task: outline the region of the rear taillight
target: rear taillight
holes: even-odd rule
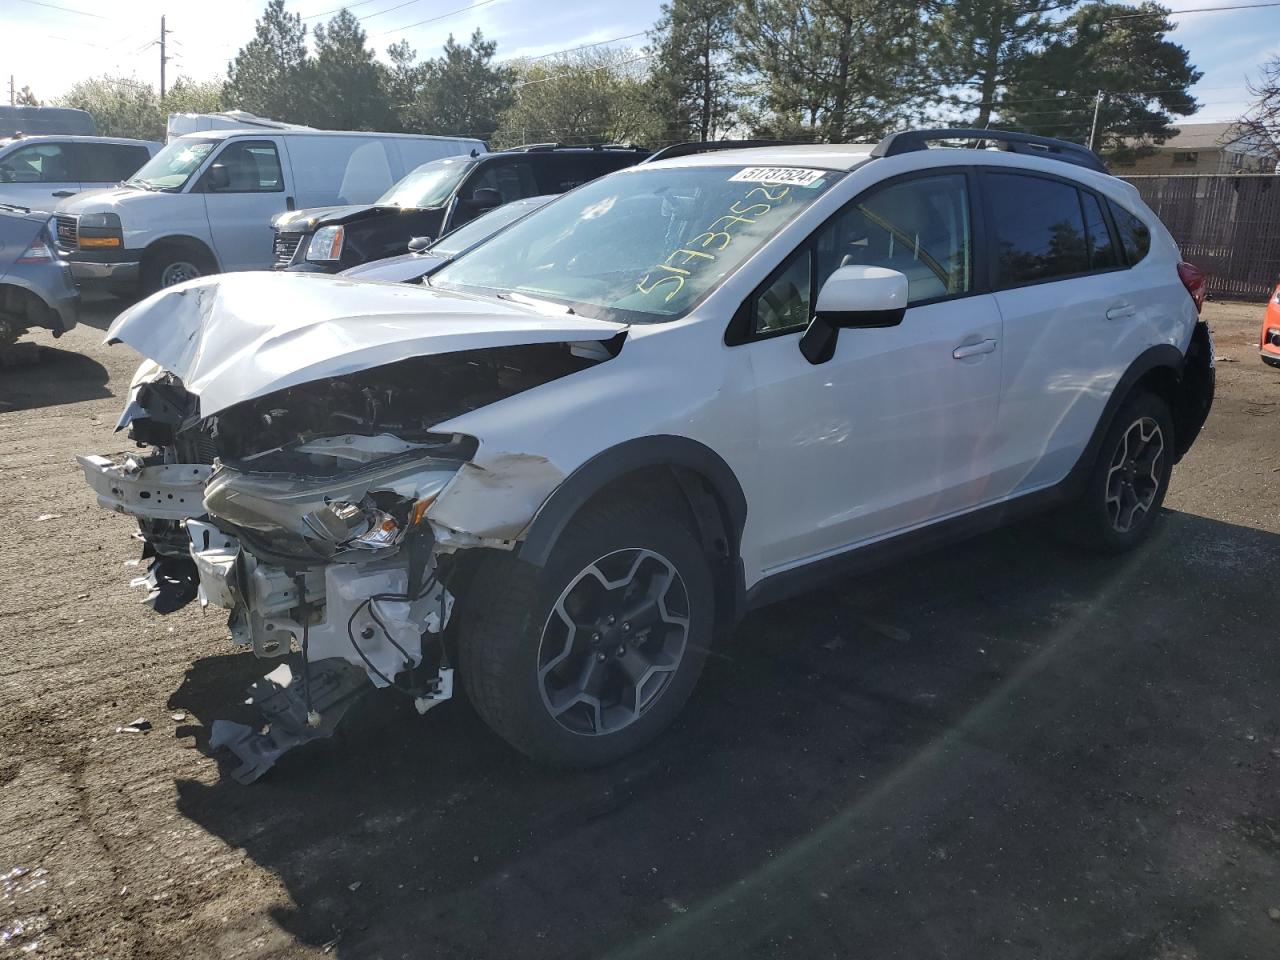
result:
[[[51,262],[56,258],[49,244],[42,240],[37,240],[30,244],[16,262],[20,264],[37,264]]]
[[[1207,295],[1207,277],[1198,267],[1186,262],[1180,262],[1177,266],[1177,271],[1181,281],[1192,298],[1198,314],[1200,312],[1204,301]]]

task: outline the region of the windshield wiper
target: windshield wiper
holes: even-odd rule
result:
[[[544,307],[557,308],[564,311],[568,315],[577,315],[572,307],[554,301],[541,299],[514,292],[494,292],[495,298],[537,307]]]

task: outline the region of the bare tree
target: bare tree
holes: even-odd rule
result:
[[[1248,87],[1255,101],[1238,123],[1239,139],[1246,140],[1261,150],[1265,150],[1270,158],[1280,163],[1280,56],[1274,56],[1261,66],[1258,79],[1250,81]]]

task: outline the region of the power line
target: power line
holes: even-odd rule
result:
[[[420,2],[420,0],[402,0],[402,2],[382,10],[355,18],[361,22],[391,12],[414,3]]]
[[[377,0],[359,0],[355,3],[347,4],[342,7],[320,13],[299,16],[301,20],[308,20],[328,16],[339,12],[344,9],[348,10],[374,2]]]
[[[1212,7],[1190,8],[1160,12],[1151,12],[1112,16],[1104,18],[1108,21],[1122,20],[1126,19],[1175,16],[1190,13],[1235,11],[1236,10],[1275,7],[1280,6],[1280,0],[1269,2]]]
[[[563,54],[575,52],[593,47],[614,43],[646,35],[649,31],[645,30],[627,35],[606,40],[599,41],[528,57],[514,57],[510,59],[535,61]]]
[[[426,24],[431,23],[459,14],[465,13],[483,6],[496,2],[496,0],[478,0],[478,2],[465,7],[453,10],[443,14],[378,34],[375,38],[403,32]]]
[[[61,6],[41,0],[22,0],[20,1],[30,4],[85,16],[91,17],[102,20],[111,20],[112,18],[86,11]]]

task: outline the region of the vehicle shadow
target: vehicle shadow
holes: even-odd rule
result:
[[[107,386],[109,375],[107,369],[99,362],[78,352],[45,345],[40,348],[39,358],[35,363],[0,370],[0,413],[15,412],[109,397],[111,393]]]
[[[1150,545],[1130,556],[1098,559],[1055,544],[1039,524],[1024,524],[757,612],[711,657],[695,696],[673,728],[641,754],[594,772],[556,772],[536,766],[500,743],[461,700],[421,717],[389,692],[363,701],[334,739],[300,748],[256,785],[177,783],[179,811],[280,878],[293,904],[272,914],[289,936],[342,957],[800,957],[891,956],[1076,957],[1261,955],[1274,943],[1264,892],[1280,878],[1280,845],[1266,845],[1239,824],[1276,806],[1279,665],[1257,585],[1280,577],[1280,535],[1167,511]],[[173,702],[219,717],[262,668],[247,657],[212,657],[195,663]]]
[[[82,298],[79,306],[78,323],[106,332],[118,314],[132,304],[132,300],[116,298],[108,295],[101,295],[89,298]]]

